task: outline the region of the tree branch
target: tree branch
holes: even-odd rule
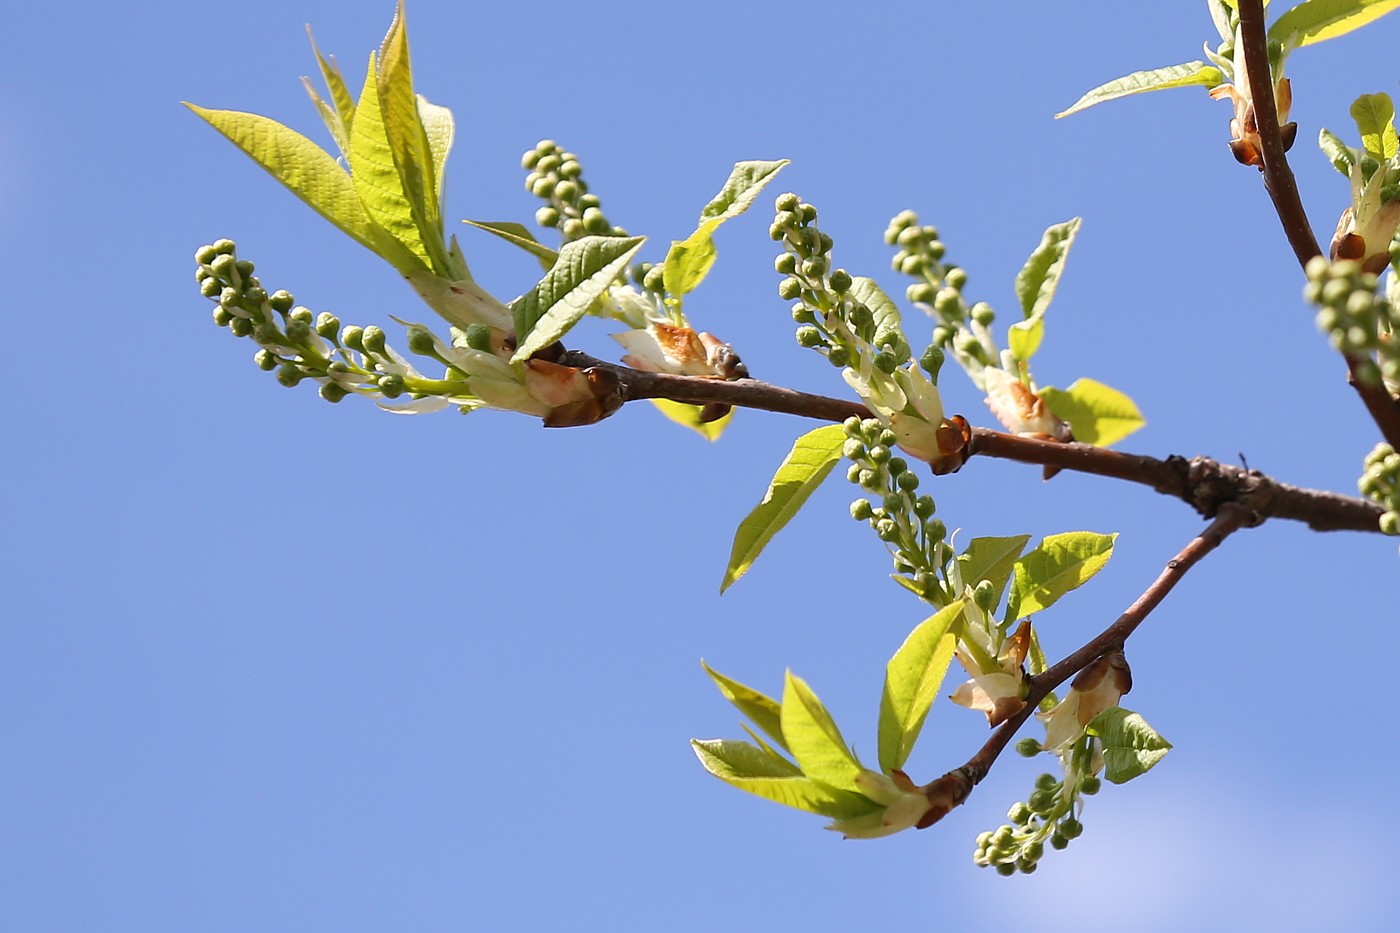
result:
[[[1243,60],[1252,97],[1252,105],[1261,147],[1262,171],[1265,185],[1287,237],[1301,266],[1322,253],[1309,224],[1293,174],[1287,160],[1280,130],[1272,77],[1269,66],[1263,0],[1239,0],[1238,6]],[[1359,357],[1344,354],[1348,369],[1348,379],[1388,443],[1400,451],[1400,401],[1392,397],[1382,385],[1368,386],[1358,375]]]
[[[1250,499],[1263,516],[1303,522],[1318,532],[1343,530],[1379,532],[1380,505],[1366,500],[1284,484],[1266,475],[1201,457],[1189,460],[1175,455],[1164,460],[1082,444],[1046,441],[975,427],[969,452],[978,455],[1110,477],[1140,484],[1184,501],[1206,517],[1213,518],[1226,504]],[[616,378],[623,400],[662,398],[692,404],[725,404],[836,422],[852,417],[871,418],[871,412],[858,402],[805,393],[752,379],[724,380],[646,372],[600,360],[582,352],[570,350],[558,357],[562,365],[605,370]]]
[[[1159,576],[1117,620],[1081,647],[1037,676],[1029,678],[1029,689],[1023,709],[999,726],[989,740],[964,764],[925,787],[936,807],[942,808],[939,817],[966,800],[975,786],[983,779],[1006,746],[1036,710],[1038,705],[1052,690],[1109,651],[1121,649],[1128,638],[1192,567],[1239,528],[1260,524],[1264,517],[1242,503],[1223,506],[1220,514],[1171,560]]]

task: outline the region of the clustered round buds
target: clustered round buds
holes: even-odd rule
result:
[[[850,510],[853,519],[866,522],[890,548],[896,572],[911,579],[921,596],[940,607],[953,599],[952,591],[939,577],[956,554],[946,542],[947,528],[943,522],[935,518],[936,504],[931,496],[918,494],[920,481],[905,459],[894,454],[897,437],[877,419],[851,417],[842,424],[846,438],[841,454],[851,462],[847,472],[847,479],[860,487],[867,496],[853,501]]]
[[[553,140],[542,140],[522,156],[521,165],[528,173],[525,180],[526,190],[546,203],[536,211],[535,221],[544,228],[557,230],[565,243],[590,235],[626,236],[626,230],[612,225],[601,210],[599,198],[590,192],[582,176],[582,169],[576,155],[559,147]]]
[[[1029,874],[1034,872],[1048,845],[1052,850],[1062,850],[1083,832],[1083,825],[1075,814],[1082,807],[1080,796],[1096,794],[1101,787],[1101,780],[1093,774],[1077,773],[1070,778],[1060,779],[1049,773],[1042,773],[1036,780],[1034,789],[1026,801],[1013,804],[1007,812],[1008,823],[993,831],[983,831],[977,838],[973,862],[982,867],[994,867],[999,874],[1008,876],[1018,873]],[[1034,739],[1023,739],[1015,745],[1018,753],[1031,758],[1040,749]]]
[[[879,314],[856,294],[855,279],[844,269],[834,266],[831,259],[833,241],[817,227],[817,209],[792,193],[784,193],[775,200],[775,217],[769,231],[772,239],[781,243],[784,251],[775,258],[774,268],[782,277],[777,290],[782,299],[792,303],[793,320],[799,325],[796,338],[801,346],[818,350],[836,367],[854,366],[867,352],[882,371],[891,372],[910,358],[910,349],[894,314]]]
[[[1355,368],[1357,377],[1371,386],[1383,382],[1393,391],[1400,387],[1400,309],[1396,305],[1396,296],[1386,297],[1377,293],[1378,277],[1363,270],[1358,262],[1347,260],[1333,263],[1320,256],[1309,261],[1306,268],[1308,281],[1304,291],[1305,300],[1318,306],[1317,325],[1326,334],[1333,348],[1361,362]]]
[[[1364,461],[1364,472],[1358,483],[1358,489],[1365,496],[1380,504],[1387,510],[1380,518],[1380,530],[1387,535],[1400,535],[1400,455],[1388,444],[1377,444]]]

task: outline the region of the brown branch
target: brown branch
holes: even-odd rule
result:
[[[991,737],[965,764],[926,786],[925,791],[938,812],[936,817],[920,827],[931,824],[953,807],[965,802],[974,787],[983,779],[1006,746],[1035,711],[1038,705],[1053,689],[1108,652],[1121,649],[1128,638],[1192,567],[1233,533],[1243,527],[1260,524],[1264,517],[1246,505],[1230,504],[1221,509],[1220,514],[1168,563],[1160,575],[1117,620],[1081,647],[1037,676],[1029,678],[1029,689],[1023,709],[999,726]]]
[[[1284,484],[1266,475],[1201,457],[1189,460],[1174,455],[1165,460],[1110,450],[1081,443],[1061,443],[1018,436],[979,427],[973,429],[968,453],[1120,479],[1140,484],[1186,502],[1210,519],[1226,504],[1250,499],[1264,516],[1303,522],[1316,531],[1379,531],[1380,505],[1366,500]],[[580,351],[565,351],[558,359],[564,365],[603,370],[615,378],[623,401],[658,398],[694,404],[725,404],[836,422],[852,417],[871,417],[871,412],[858,402],[805,393],[751,379],[727,381],[711,378],[653,373],[605,362]]]
[[[1308,222],[1294,176],[1288,163],[1279,125],[1273,82],[1268,60],[1267,41],[1262,0],[1239,0],[1238,6],[1243,60],[1252,97],[1252,106],[1260,142],[1264,183],[1288,239],[1301,266],[1322,252]],[[1369,385],[1359,377],[1358,370],[1364,359],[1345,353],[1349,380],[1388,443],[1395,449],[1400,449],[1400,401],[1390,395],[1382,385]]]

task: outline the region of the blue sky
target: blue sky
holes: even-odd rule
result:
[[[733,531],[804,423],[748,412],[713,446],[636,405],[594,428],[544,431],[533,420],[496,413],[394,418],[357,399],[334,407],[257,371],[250,346],[213,326],[192,274],[196,246],[231,236],[268,286],[362,324],[425,316],[394,272],[309,211],[177,102],[263,112],[326,141],[296,78],[314,71],[302,24],[356,77],[390,21],[390,2],[245,2],[235,6],[27,4],[8,14],[15,39],[0,69],[0,221],[9,384],[0,639],[0,898],[9,928],[25,930],[943,928],[1028,920],[1040,928],[1386,928],[1396,856],[1384,838],[1397,758],[1375,722],[1387,707],[1397,559],[1393,541],[1355,534],[1320,537],[1281,521],[1239,534],[1188,577],[1128,646],[1137,686],[1127,700],[1177,746],[1149,777],[1090,800],[1084,836],[1033,876],[1005,880],[971,865],[973,839],[1028,793],[1038,766],[1008,757],[963,807],[934,829],[874,842],[841,842],[814,818],[748,797],[703,774],[686,740],[739,734],[737,716],[703,675],[698,660],[775,694],[789,666],[818,690],[859,750],[871,751],[883,664],[923,613],[891,583],[882,546],[846,514],[854,489],[834,478],[726,596],[717,592]],[[1131,70],[1195,59],[1212,28],[1203,4],[808,4],[409,4],[417,88],[457,114],[448,216],[528,222],[537,205],[523,189],[519,153],[546,136],[576,151],[611,220],[651,237],[649,258],[686,233],[737,159],[792,159],[776,184],[817,204],[841,265],[902,292],[880,233],[906,207],[937,226],[977,297],[1010,312],[1014,274],[1049,224],[1084,217],[1035,370],[1049,384],[1089,375],[1132,394],[1150,421],[1125,450],[1239,459],[1296,484],[1350,491],[1375,435],[1299,297],[1302,281],[1258,178],[1227,153],[1229,107],[1192,88],[1111,104],[1060,122],[1050,119],[1092,85]],[[967,535],[1119,530],[1117,554],[1102,575],[1037,621],[1049,651],[1064,654],[1118,616],[1202,523],[1182,505],[1139,488],[977,460],[931,485],[944,520]],[[845,393],[834,370],[794,344],[766,233],[766,199],[719,235],[719,265],[686,307],[696,322],[733,343],[756,376],[814,392]],[[1299,139],[1292,156],[1315,227],[1325,239],[1346,202],[1346,185],[1311,144],[1322,125],[1349,135],[1348,104],[1360,92],[1395,91],[1395,19],[1291,58]],[[976,717],[939,702],[909,768],[922,781],[962,762],[983,740]],[[479,280],[507,300],[534,283],[533,262],[468,230],[460,238]],[[947,405],[985,425],[991,418],[959,372],[944,374]],[[612,353],[605,328],[592,327],[570,343]]]

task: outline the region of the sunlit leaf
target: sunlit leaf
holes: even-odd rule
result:
[[[957,560],[959,571],[964,585],[974,587],[982,580],[987,580],[994,585],[997,595],[996,603],[1000,600],[1001,593],[1012,573],[1015,564],[1030,539],[1030,534],[1006,537],[975,537]]]
[[[1096,716],[1087,727],[1088,734],[1099,737],[1104,747],[1105,776],[1111,783],[1121,784],[1147,772],[1166,755],[1172,746],[1146,722],[1140,714],[1118,707],[1113,707]]]
[[[349,139],[339,116],[332,106],[325,101],[308,78],[303,77],[302,82],[312,102],[342,154],[347,153],[349,148]]]
[[[666,291],[673,296],[680,297],[690,292],[702,282],[715,261],[716,252],[711,233],[713,228],[712,223],[703,225],[683,241],[672,241],[663,265],[663,282]]]
[[[788,160],[772,161],[745,161],[737,163],[720,191],[706,206],[701,214],[701,221],[723,221],[740,215],[751,205],[763,189],[782,168],[788,164]]]
[[[786,750],[787,746],[782,731],[780,705],[777,701],[758,691],[748,687],[721,674],[702,661],[702,667],[713,680],[724,697],[774,741],[780,747]]]
[[[666,399],[652,399],[650,400],[663,415],[672,421],[696,432],[706,439],[712,441],[717,440],[733,419],[734,413],[732,409],[721,417],[715,420],[706,422],[701,420],[701,415],[704,410],[704,406],[678,402]]]
[[[855,818],[884,808],[862,795],[836,790],[813,781],[792,768],[786,768],[776,759],[749,743],[736,740],[692,740],[691,744],[702,765],[708,772],[735,787],[777,803],[836,819]]]
[[[848,293],[867,307],[872,313],[876,335],[891,331],[898,331],[900,324],[900,313],[897,305],[879,286],[873,279],[862,276],[854,276]]]
[[[348,140],[353,124],[355,109],[355,102],[333,57],[328,60],[322,55],[317,47],[308,24],[306,28],[308,39],[311,43],[322,77],[325,82],[347,143],[342,145],[342,152],[348,155]]]
[[[789,671],[786,676],[781,708],[781,727],[788,749],[806,776],[833,789],[858,793],[858,786],[855,779],[862,769],[847,745],[831,716],[819,699],[803,680]]]
[[[1354,162],[1353,150],[1348,146],[1335,134],[1325,128],[1320,131],[1318,143],[1321,150],[1337,170],[1346,177],[1350,177]]]
[[[1314,44],[1351,32],[1400,7],[1400,0],[1306,0],[1281,15],[1268,29],[1268,39],[1287,43],[1296,32],[1298,38],[1296,47]]]
[[[481,222],[464,219],[464,223],[487,232],[534,255],[539,261],[546,272],[550,270],[558,260],[558,252],[538,242],[528,228],[521,224],[513,222]]]
[[[1038,547],[1016,561],[1011,592],[1008,603],[1008,618],[1021,618],[1033,615],[1048,608],[1064,595],[1086,582],[1101,570],[1111,556],[1116,533],[1108,535],[1089,532],[1070,532],[1047,536]]]
[[[1132,73],[1096,87],[1085,94],[1069,108],[1057,114],[1057,119],[1083,110],[1096,104],[1130,95],[1171,88],[1193,86],[1213,87],[1224,82],[1224,76],[1220,69],[1201,61],[1192,62]]]
[[[511,362],[527,360],[532,354],[559,339],[586,314],[589,307],[615,282],[645,240],[641,237],[586,236],[563,246],[555,264],[534,289],[517,299],[511,306],[519,344]]]
[[[772,537],[786,525],[830,472],[840,458],[845,439],[844,430],[840,425],[829,425],[814,430],[798,438],[776,472],[762,500],[741,523],[736,533],[721,588],[721,593],[747,572]]]
[[[1064,390],[1048,387],[1039,389],[1038,394],[1056,416],[1070,424],[1075,440],[1106,448],[1146,425],[1145,419],[1131,399],[1124,394],[1092,379],[1080,378]]]
[[[1015,280],[1015,290],[1026,320],[1041,316],[1051,303],[1063,272],[1065,260],[1081,225],[1081,218],[1076,217],[1066,222],[1051,226],[1044,233],[1041,241],[1018,273]]]
[[[432,103],[420,94],[416,97],[420,120],[431,152],[433,169],[438,194],[439,210],[444,193],[445,164],[455,138],[455,122],[450,109]]]
[[[963,615],[963,601],[957,600],[937,612],[914,629],[887,664],[879,718],[879,758],[881,769],[886,773],[903,767],[916,742],[952,659],[957,640],[957,626]]]
[[[1360,95],[1349,109],[1362,138],[1364,149],[1379,160],[1390,159],[1400,148],[1394,123],[1394,108],[1390,97],[1383,93]]]
[[[1029,361],[1038,349],[1043,339],[1044,326],[1043,317],[1038,316],[1011,324],[1008,328],[1008,346],[1015,359],[1024,362]]]

